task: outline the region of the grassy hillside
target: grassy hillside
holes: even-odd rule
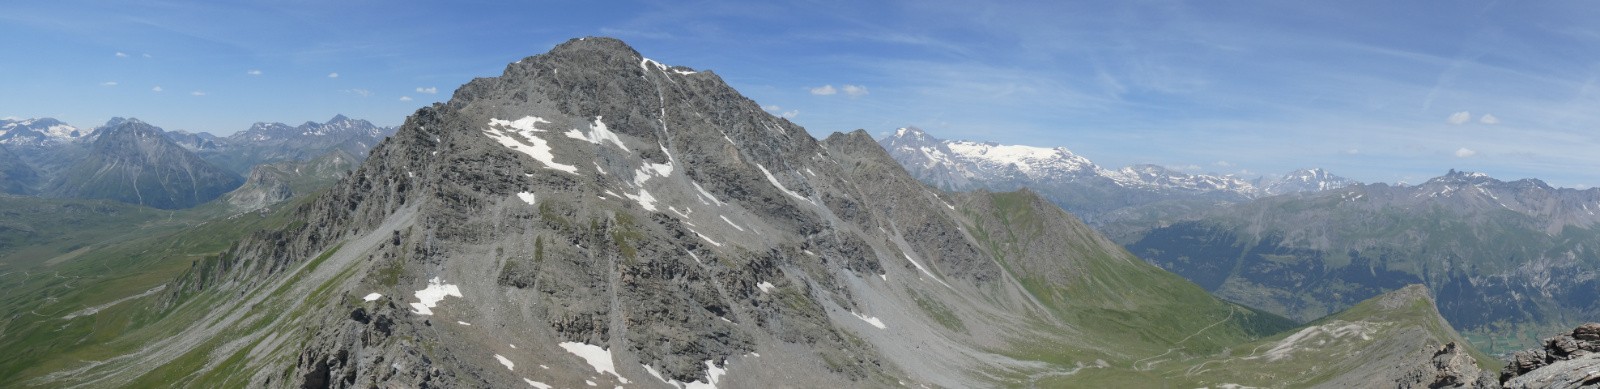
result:
[[[198,304],[175,310],[162,305],[167,296],[166,284],[199,262],[221,255],[235,241],[252,231],[289,225],[287,213],[226,215],[220,207],[208,206],[186,211],[166,211],[106,201],[23,198],[2,198],[0,211],[9,216],[1,220],[28,228],[9,228],[0,235],[7,243],[0,255],[4,269],[0,278],[0,312],[7,314],[0,325],[0,349],[11,350],[0,354],[0,382],[18,383],[64,369],[81,366],[84,361],[101,361],[145,347],[177,331],[207,307]]]

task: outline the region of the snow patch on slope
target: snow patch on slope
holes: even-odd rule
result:
[[[609,142],[615,145],[619,148],[625,151],[628,149],[614,132],[610,131],[602,120],[602,116],[597,116],[591,125],[589,133],[583,133],[576,129],[570,130],[563,134],[570,138],[581,140],[596,144],[602,144],[605,142]]]
[[[620,382],[625,384],[629,382],[628,380],[617,373],[613,362],[612,355],[609,351],[598,346],[575,342],[563,342],[558,345],[570,353],[578,356],[583,359],[600,373],[608,373],[618,378]]]
[[[764,166],[757,164],[758,168],[775,187],[787,195],[806,202],[814,204],[811,200],[802,195],[787,188],[780,182]]]
[[[422,315],[433,315],[431,308],[436,307],[438,303],[448,296],[463,297],[457,285],[442,283],[438,277],[434,277],[429,282],[429,286],[422,290],[415,292],[415,296],[418,298],[419,302],[409,304],[415,309],[414,313]]]
[[[500,364],[504,365],[508,370],[514,371],[514,363],[508,359],[498,354],[492,355],[498,360]]]
[[[868,316],[851,311],[850,313],[860,319],[877,328],[882,329],[886,329],[886,326],[879,318],[875,317]]]
[[[483,133],[503,146],[528,155],[551,169],[577,174],[577,167],[573,165],[561,164],[554,161],[553,149],[547,141],[533,133],[544,131],[534,128],[533,124],[544,120],[530,116],[514,121],[508,121],[497,119],[491,119],[489,128],[484,129]],[[524,140],[517,139],[514,135],[520,135]]]
[[[725,375],[727,371],[725,368],[719,368],[710,360],[703,361],[707,367],[707,379],[686,383],[674,380],[669,380],[665,378],[657,371],[649,365],[642,365],[646,372],[661,381],[679,389],[715,389],[721,377]]]

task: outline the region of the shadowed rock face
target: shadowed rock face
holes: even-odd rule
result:
[[[31,192],[39,177],[37,173],[20,158],[3,145],[0,145],[0,193],[25,194]]]
[[[1570,332],[1545,339],[1543,347],[1513,353],[1511,360],[1503,370],[1501,378],[1507,388],[1589,388],[1600,387],[1600,353],[1600,323],[1586,323]]]

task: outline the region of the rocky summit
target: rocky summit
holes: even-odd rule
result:
[[[0,378],[26,386],[351,387],[994,387],[1231,387],[1354,383],[1471,386],[1478,360],[1445,325],[1420,287],[1369,305],[1378,312],[1343,316],[1353,327],[1331,322],[1298,329],[1284,318],[1212,298],[1198,286],[1140,260],[1031,191],[946,193],[916,181],[863,130],[818,139],[739,94],[712,72],[654,62],[615,39],[585,37],[508,65],[500,77],[475,79],[457,90],[448,102],[420,109],[334,187],[272,217],[290,221],[251,234],[216,255],[198,256],[175,278],[118,307],[137,316],[118,327],[98,331],[108,347],[63,342],[32,346],[0,359]],[[98,311],[25,320],[27,333],[49,338],[60,328],[82,328]]]

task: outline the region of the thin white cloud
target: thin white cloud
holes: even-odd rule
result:
[[[157,85],[159,86],[154,86],[151,90],[154,92],[163,92],[164,90],[161,86]]]
[[[118,85],[118,82],[114,81],[108,81],[100,84],[102,86],[109,87],[113,87]]]
[[[193,96],[203,96],[207,95],[207,93],[203,91],[201,91],[195,90],[197,91],[192,91],[190,94]]]
[[[1219,160],[1219,161],[1214,162],[1214,165],[1221,167],[1230,167],[1234,166],[1234,164],[1228,161],[1223,160]]]
[[[415,89],[418,93],[432,94],[436,94],[438,90],[437,91],[437,87],[419,87]]]
[[[833,95],[838,93],[838,90],[836,89],[830,84],[819,87],[812,88],[809,90],[811,94],[820,96]]]
[[[792,119],[798,116],[799,112],[798,110],[794,110],[784,111],[781,106],[775,105],[768,105],[761,107],[767,112],[786,118]]]
[[[356,88],[358,89],[350,89],[342,90],[342,92],[351,93],[357,95],[361,97],[368,97],[372,95],[371,91],[366,89],[362,89]]]
[[[127,58],[128,56],[129,55],[123,52],[116,52],[115,55],[116,57],[121,58]]]
[[[142,57],[147,59],[152,57],[150,54],[146,53],[145,54],[141,54]]]
[[[1353,155],[1360,154],[1360,150],[1358,149],[1349,149],[1344,151],[1345,154]]]
[[[401,96],[399,99],[399,101],[412,101],[413,99],[411,97],[407,96]]]
[[[253,76],[257,76],[262,75],[262,71],[257,69],[247,70],[247,74]]]
[[[844,84],[842,87],[842,91],[847,95],[851,97],[858,97],[866,95],[869,93],[867,87],[858,85]]]
[[[1455,151],[1455,156],[1461,158],[1468,158],[1476,155],[1477,151],[1462,147]]]
[[[327,77],[330,78],[337,78],[339,77],[339,73],[335,72],[331,73],[329,73]]]
[[[1499,124],[1500,120],[1492,114],[1485,114],[1480,117],[1479,121],[1484,124],[1493,125]]]
[[[1466,111],[1462,111],[1451,114],[1447,119],[1447,122],[1450,124],[1458,125],[1466,123],[1471,121],[1471,116],[1470,112]]]

